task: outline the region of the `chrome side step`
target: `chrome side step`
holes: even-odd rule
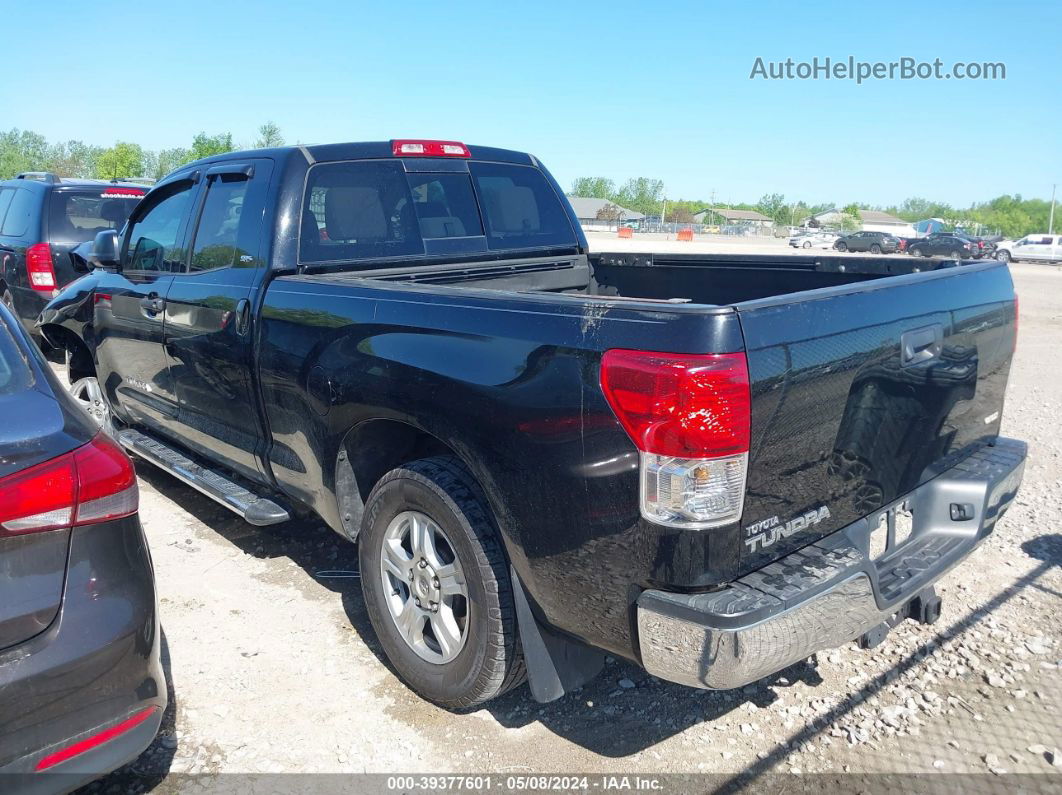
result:
[[[117,435],[118,442],[125,448],[152,464],[166,471],[237,514],[250,524],[258,526],[272,525],[288,521],[291,517],[288,511],[273,501],[259,496],[217,472],[199,465],[183,454],[152,437],[132,429],[122,429]]]

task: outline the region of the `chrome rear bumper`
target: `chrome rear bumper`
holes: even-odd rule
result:
[[[824,649],[842,645],[905,613],[908,604],[978,546],[1013,500],[1022,479],[1026,454],[1025,442],[1001,438],[904,497],[913,514],[911,537],[875,561],[870,560],[870,535],[894,503],[713,593],[681,594],[652,590],[643,591],[637,602],[637,621],[642,664],[648,672],[667,680],[700,688],[729,689],[753,682]],[[973,505],[974,515],[954,521],[950,508],[953,504]]]

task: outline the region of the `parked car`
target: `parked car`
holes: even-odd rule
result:
[[[100,230],[120,230],[132,208],[148,190],[148,185],[129,182],[61,178],[48,172],[23,172],[13,179],[0,182],[0,299],[30,330],[45,303],[63,287],[87,271],[86,265],[71,253],[75,247],[94,238]]]
[[[979,257],[981,253],[977,243],[968,239],[954,235],[946,234],[935,234],[913,242],[908,246],[908,253],[916,257],[944,256],[954,260],[973,259]]]
[[[68,791],[137,757],[155,737],[168,699],[160,661],[160,641],[152,567],[148,547],[138,517],[138,489],[132,464],[125,452],[92,421],[58,381],[22,326],[5,306],[0,306],[0,511],[0,778],[9,792]]]
[[[970,253],[973,258],[979,258],[986,256],[986,252],[994,251],[994,247],[988,245],[984,239],[961,232],[938,232],[930,233],[918,241],[934,241],[943,238],[951,239],[956,238],[970,243]]]
[[[889,253],[895,253],[899,248],[899,239],[887,233],[868,231],[861,231],[845,235],[837,239],[833,247],[840,251],[869,252],[874,254]]]
[[[160,182],[133,212],[122,236],[101,232],[93,248],[94,271],[48,303],[41,332],[70,351],[72,376],[98,382],[118,442],[259,526],[311,512],[359,548],[362,591],[368,615],[394,671],[417,693],[448,708],[468,708],[528,680],[537,700],[553,700],[599,673],[608,653],[633,661],[660,678],[698,687],[734,689],[823,650],[861,637],[871,646],[903,617],[932,622],[941,607],[932,583],[990,534],[1020,483],[1026,446],[997,436],[1015,334],[1015,299],[1008,269],[1001,262],[960,269],[867,257],[826,257],[798,268],[775,255],[737,255],[592,253],[564,193],[537,159],[521,152],[449,142],[399,140],[228,153],[187,165]],[[892,531],[906,506],[915,506],[911,536]],[[887,551],[871,559],[867,553],[881,538]]]
[[[821,232],[812,232],[791,237],[788,242],[791,247],[804,249],[817,248],[821,248],[828,249],[833,247],[838,238],[836,234]]]
[[[1031,234],[1016,241],[1002,240],[996,244],[995,257],[1003,262],[1018,261],[1051,262],[1062,261],[1062,235],[1046,234]]]

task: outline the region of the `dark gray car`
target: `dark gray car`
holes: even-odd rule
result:
[[[0,674],[0,792],[66,791],[102,775],[137,757],[155,738],[168,699],[160,659],[160,638],[152,564],[139,517],[136,475],[126,454],[95,425],[61,386],[20,324],[0,305]]]

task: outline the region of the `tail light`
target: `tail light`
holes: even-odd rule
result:
[[[130,515],[138,510],[138,492],[134,468],[127,455],[107,436],[99,434],[89,443],[69,453],[0,479],[0,537],[97,523]]]
[[[27,269],[30,285],[34,290],[51,293],[56,289],[57,285],[50,246],[48,243],[38,243],[27,248],[25,256]]]
[[[747,362],[744,354],[666,354],[627,350],[609,350],[602,357],[601,382],[605,398],[641,453],[641,513],[648,521],[683,528],[707,528],[738,521],[743,508],[751,423],[751,400]]]
[[[471,158],[471,153],[463,143],[451,141],[413,140],[392,140],[392,155],[399,157],[419,156],[430,157],[456,157]]]

